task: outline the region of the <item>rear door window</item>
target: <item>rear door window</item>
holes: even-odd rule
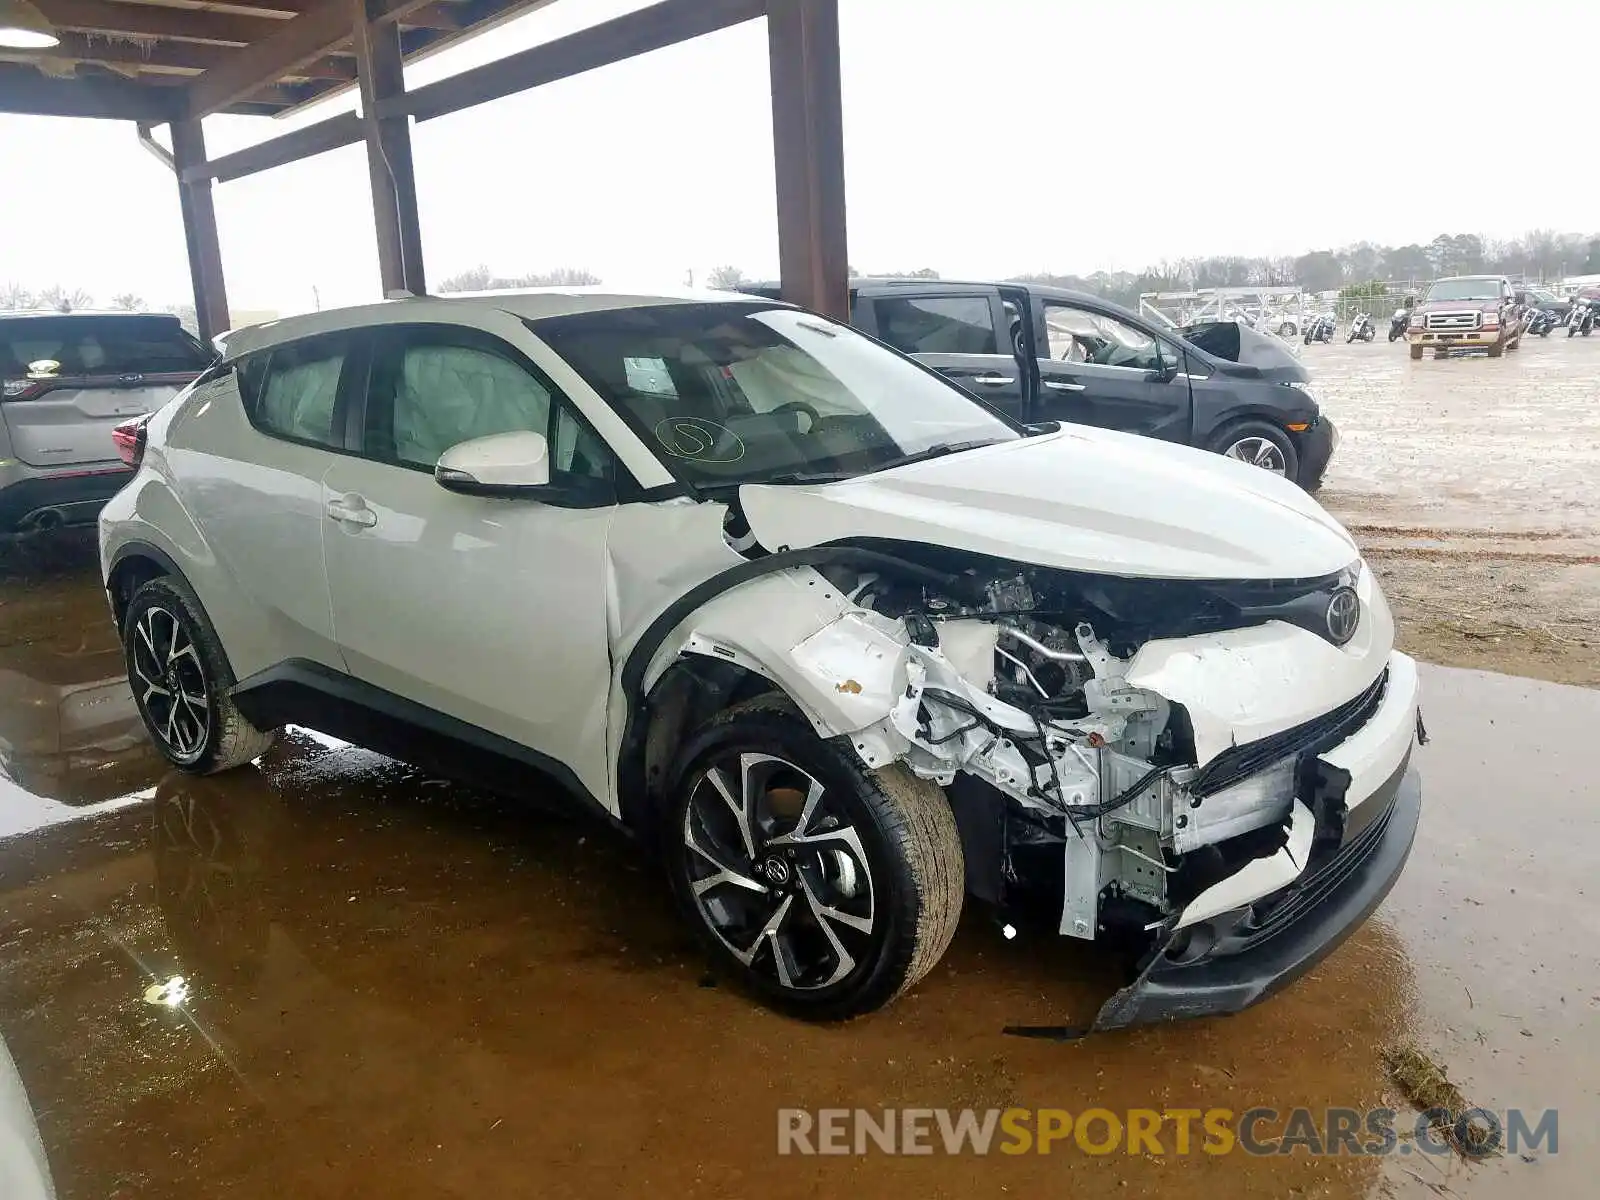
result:
[[[0,322],[0,376],[11,378],[24,376],[31,364],[45,362],[58,364],[50,373],[65,377],[147,375],[200,372],[213,357],[173,319],[146,315],[92,316],[30,317]]]
[[[880,339],[905,353],[916,354],[1000,354],[1001,339],[996,334],[994,307],[988,294],[976,294],[969,296],[878,296],[873,299]]]

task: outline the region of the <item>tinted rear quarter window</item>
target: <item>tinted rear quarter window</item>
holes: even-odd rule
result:
[[[109,316],[27,317],[0,321],[0,376],[13,377],[25,375],[29,364],[43,360],[58,362],[61,376],[117,376],[133,374],[199,373],[213,357],[172,318],[147,315]]]
[[[280,345],[245,358],[237,372],[240,390],[251,422],[264,433],[290,440],[333,449],[343,448],[343,435],[335,430],[334,419],[346,348],[342,338],[317,338]]]
[[[991,306],[986,296],[917,297],[880,296],[873,300],[881,339],[905,353],[995,354],[998,346]]]

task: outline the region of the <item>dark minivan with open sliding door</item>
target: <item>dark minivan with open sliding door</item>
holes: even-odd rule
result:
[[[1174,329],[1094,296],[1041,285],[865,278],[851,282],[852,324],[946,375],[993,406],[1026,423],[1060,420],[1129,432],[1206,449],[1285,475],[1310,492],[1319,486],[1337,442],[1338,431],[1320,409],[1304,366],[1279,339],[1229,322]],[[775,297],[778,289],[762,285],[748,290]]]

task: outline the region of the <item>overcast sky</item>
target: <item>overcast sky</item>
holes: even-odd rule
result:
[[[1594,232],[1600,224],[1600,140],[1588,52],[1600,41],[1600,3],[1508,7],[1477,0],[1448,3],[1282,0],[840,0],[851,264],[876,272],[932,266],[947,275],[1000,276],[1035,270],[1137,269],[1162,258],[1216,253],[1289,254],[1356,241],[1425,242],[1444,231],[1511,237],[1535,227]],[[504,274],[587,266],[612,284],[668,285],[726,262],[771,278],[777,262],[764,21],[413,127],[427,273],[433,281],[483,262]],[[123,291],[161,305],[189,298],[175,186],[125,123],[0,116],[0,281],[81,286],[102,302]],[[363,147],[356,146],[216,187],[227,285],[234,310],[308,308],[375,298],[379,288]],[[413,87],[645,4],[645,0],[559,0],[538,12],[409,69]],[[346,97],[289,121],[215,116],[205,123],[213,155],[355,105]],[[1562,94],[1581,78],[1590,94],[1581,125],[1563,115]],[[1383,107],[1368,100],[1387,81],[1405,97]]]

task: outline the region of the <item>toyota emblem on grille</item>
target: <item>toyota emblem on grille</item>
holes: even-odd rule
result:
[[[1360,601],[1355,591],[1348,587],[1340,587],[1334,591],[1329,601],[1325,616],[1329,639],[1336,645],[1343,645],[1349,641],[1358,627],[1360,615]]]

